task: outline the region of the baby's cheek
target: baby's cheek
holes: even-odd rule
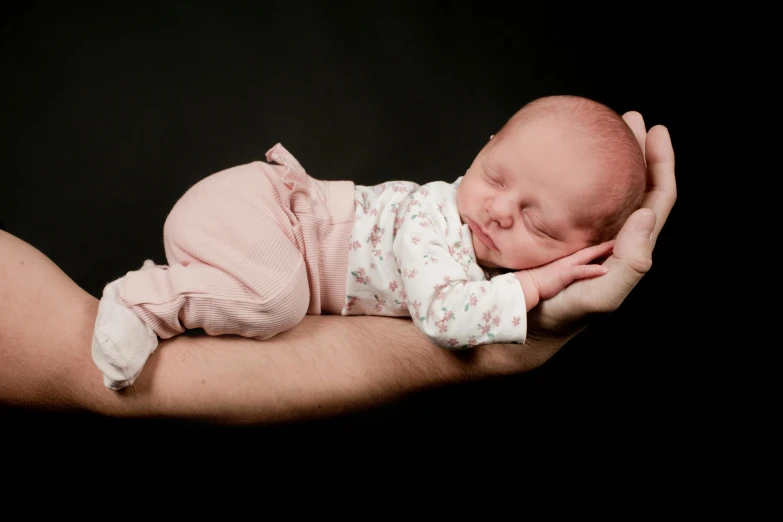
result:
[[[500,268],[502,265],[498,263],[495,259],[494,253],[481,243],[480,240],[473,235],[472,237],[474,245],[474,250],[477,263],[488,268]]]
[[[524,241],[519,241],[514,244],[513,249],[507,254],[507,263],[506,267],[515,270],[522,270],[532,268],[548,262],[549,256],[547,256],[540,246],[535,247]]]
[[[464,201],[464,196],[463,183],[457,189],[457,194],[456,198],[457,210],[460,215],[463,214],[465,202]]]

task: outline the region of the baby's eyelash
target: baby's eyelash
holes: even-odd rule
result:
[[[547,237],[552,237],[548,233],[539,226],[536,225],[525,211],[523,211],[524,218],[530,228],[540,235]]]
[[[486,178],[492,183],[498,185],[502,184],[501,183],[498,177],[491,174],[487,172],[485,172]]]

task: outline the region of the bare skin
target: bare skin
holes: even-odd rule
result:
[[[528,371],[542,365],[586,326],[590,316],[615,311],[652,265],[652,253],[656,239],[676,199],[673,150],[666,127],[655,126],[647,134],[640,114],[628,112],[624,117],[646,149],[649,186],[642,208],[631,216],[616,239],[612,255],[602,264],[610,270],[602,277],[577,281],[550,299],[543,300],[530,313],[526,345],[492,345],[457,353],[441,349],[427,341],[409,320],[395,318],[308,316],[294,329],[264,342],[234,337],[180,336],[163,341],[132,388],[119,393],[104,388],[100,372],[91,359],[90,344],[99,301],[84,291],[37,249],[9,234],[0,232],[0,404],[47,410],[90,411],[109,416],[187,418],[227,424],[268,424],[329,416],[388,403],[414,391],[430,387]]]

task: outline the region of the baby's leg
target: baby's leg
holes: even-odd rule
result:
[[[147,266],[108,285],[101,300],[93,343],[93,358],[104,374],[107,387],[117,389],[130,385],[157,346],[157,337],[168,338],[192,328],[202,328],[210,335],[233,334],[260,339],[266,339],[297,324],[308,310],[310,296],[306,266],[301,248],[296,239],[297,225],[274,182],[276,173],[271,166],[259,162],[227,170],[209,177],[190,189],[174,206],[164,226],[164,243],[170,266]]]
[[[202,328],[209,335],[231,334],[264,340],[293,327],[305,316],[309,303],[309,291],[304,261],[297,251],[297,256],[284,272],[262,274],[265,280],[255,276],[252,287],[221,269],[201,263],[192,263],[185,265],[159,266],[130,273],[124,277],[123,301],[162,339],[170,338],[188,329]]]
[[[198,263],[170,266],[146,266],[106,286],[100,303],[92,347],[94,360],[104,374],[104,383],[109,389],[120,389],[131,385],[158,344],[158,337],[165,339],[181,333],[186,329],[202,328],[209,335],[233,334],[263,340],[293,327],[305,316],[309,303],[309,292],[304,261],[300,259],[281,280],[268,282],[272,292],[250,288],[221,269]]]

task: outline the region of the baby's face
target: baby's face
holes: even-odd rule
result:
[[[458,209],[464,223],[470,226],[477,261],[481,266],[519,270],[539,266],[591,245],[594,231],[576,224],[585,222],[586,217],[609,211],[601,187],[607,180],[599,178],[601,170],[591,157],[583,138],[553,122],[531,122],[493,138],[477,156],[458,188],[457,199]]]

